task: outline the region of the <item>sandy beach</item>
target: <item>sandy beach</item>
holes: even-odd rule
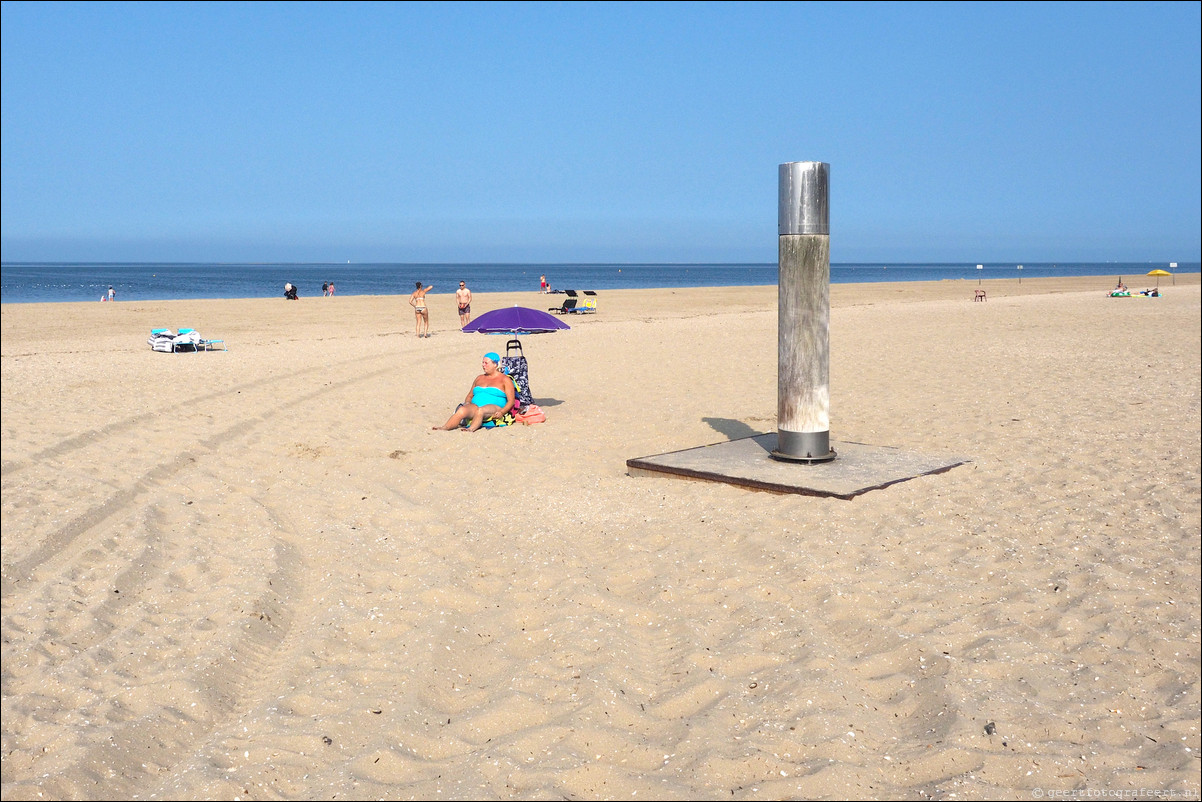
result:
[[[1161,279],[1163,298],[1106,298],[1116,277],[834,285],[831,289],[831,439],[966,457],[972,462],[845,500],[770,493],[714,483],[628,475],[625,460],[776,431],[776,287],[601,291],[596,315],[567,317],[571,331],[522,338],[533,393],[547,422],[472,433],[437,431],[503,337],[462,334],[451,294],[429,296],[432,338],[417,339],[407,296],[3,305],[0,329],[2,423],[3,799],[1199,799],[1202,443],[1202,288],[1197,274]],[[229,351],[161,354],[145,342],[153,327],[193,327]],[[546,309],[564,297],[531,293],[475,295],[473,312],[517,304]]]

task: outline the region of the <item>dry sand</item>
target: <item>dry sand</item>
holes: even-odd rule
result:
[[[970,457],[972,463],[844,500],[773,494],[720,484],[627,475],[626,460],[776,430],[776,300],[774,287],[602,292],[597,316],[568,318],[572,331],[524,338],[532,388],[548,422],[470,434],[431,431],[463,397],[485,350],[502,350],[504,339],[458,333],[452,295],[431,296],[432,338],[418,340],[404,296],[2,306],[3,612],[3,799],[388,799],[1195,798],[1199,795],[1199,553],[1202,495],[1200,288],[1197,276],[1178,276],[1161,299],[1104,297],[1114,278],[984,281],[988,302],[973,303],[974,281],[832,286],[831,439]],[[191,326],[230,345],[228,353],[152,353],[145,338],[156,327]],[[476,295],[476,314],[505,304],[549,307],[563,296]]]

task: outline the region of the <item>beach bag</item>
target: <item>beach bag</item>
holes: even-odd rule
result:
[[[514,383],[520,405],[524,408],[532,404],[534,400],[530,390],[528,376],[528,366],[527,361],[521,351],[520,342],[514,340],[507,343],[507,355],[501,359],[500,367],[502,372],[510,376]],[[517,355],[509,355],[511,351],[516,351]]]
[[[546,421],[545,414],[540,407],[534,404],[530,404],[522,407],[520,411],[514,413],[514,417],[516,421],[527,425],[544,422]]]
[[[534,400],[529,388],[528,373],[528,366],[524,356],[510,357],[502,357],[502,369],[514,382],[517,398],[523,407],[529,406]]]

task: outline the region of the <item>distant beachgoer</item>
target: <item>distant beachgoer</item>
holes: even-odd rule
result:
[[[477,431],[482,427],[486,419],[503,417],[513,408],[516,397],[513,380],[499,370],[500,356],[494,352],[488,352],[482,359],[483,373],[476,378],[463,402],[443,425],[431,427],[435,430],[455,430],[467,422],[467,431]]]
[[[415,290],[411,295],[409,303],[415,310],[416,332],[418,337],[429,337],[429,319],[425,296],[432,288],[432,284],[423,288],[422,281],[417,281]]]
[[[335,293],[335,286],[333,282],[330,282],[328,286],[329,294],[332,297]]]
[[[115,301],[115,293],[114,286],[110,285],[107,293],[109,302]]]
[[[471,317],[470,313],[471,311],[470,306],[472,298],[471,290],[467,289],[464,281],[460,281],[458,290],[455,292],[461,327],[466,326],[470,321]]]
[[[329,286],[328,282],[322,285],[323,296],[329,296]]]
[[[290,283],[286,283],[284,289],[284,298],[291,300],[297,300],[298,298],[297,288]]]
[[[545,275],[540,275],[540,291],[543,293],[547,293],[549,290],[549,285]]]

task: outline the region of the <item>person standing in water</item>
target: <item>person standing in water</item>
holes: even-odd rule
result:
[[[426,304],[426,295],[432,288],[432,284],[423,288],[422,281],[417,281],[415,290],[411,295],[409,303],[415,310],[415,316],[416,332],[418,337],[430,337],[428,311]]]

